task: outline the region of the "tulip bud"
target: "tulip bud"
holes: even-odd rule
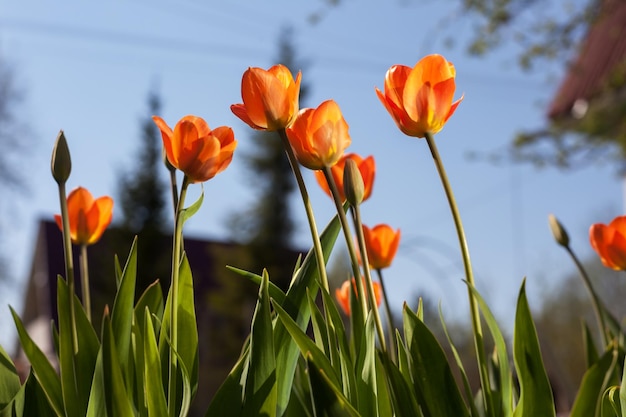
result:
[[[549,214],[548,219],[550,228],[555,239],[558,244],[564,247],[569,247],[569,237],[565,229],[562,225],[556,218],[553,214]]]
[[[346,199],[351,205],[355,207],[363,201],[364,193],[364,182],[358,167],[355,161],[351,159],[347,159],[345,162],[343,182]]]
[[[52,154],[51,165],[52,176],[58,184],[62,184],[66,182],[69,177],[71,170],[71,159],[69,149],[63,132],[61,129],[56,139]]]

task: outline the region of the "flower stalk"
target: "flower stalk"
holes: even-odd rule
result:
[[[391,358],[395,363],[397,352],[397,343],[395,335],[393,318],[387,293],[383,278],[382,269],[378,268],[377,267],[376,271],[381,288],[383,299],[384,306],[387,320],[388,334],[392,348],[391,353]]]
[[[183,214],[185,197],[190,181],[186,174],[184,175],[175,215],[175,227],[173,239],[172,262],[172,268],[170,289],[171,299],[170,322],[170,370],[168,392],[168,404],[170,415],[174,415],[176,394],[177,366],[178,368],[176,352],[178,349],[178,304],[179,270],[183,248],[182,243]]]
[[[449,205],[454,222],[461,251],[468,288],[468,294],[476,355],[478,360],[478,364],[484,402],[485,407],[489,410],[493,409],[493,405],[488,403],[490,397],[487,393],[490,389],[488,371],[486,367],[487,363],[484,350],[483,336],[478,305],[472,290],[475,286],[475,282],[472,269],[469,251],[464,230],[456,201],[443,164],[436,145],[433,134],[429,132],[425,132],[425,138],[432,156],[442,183]]]
[[[80,249],[81,252],[79,261],[80,265],[82,298],[83,306],[85,310],[88,321],[92,322],[91,309],[90,289],[89,278],[88,264],[87,253],[87,244],[81,244]]]
[[[382,350],[386,352],[386,346],[384,333],[382,323],[376,302],[374,288],[369,266],[368,256],[363,233],[363,227],[361,219],[359,207],[358,204],[350,207],[354,225],[357,233],[357,239],[362,260],[370,307],[373,313],[375,326],[376,327]]]
[[[302,175],[299,165],[284,128],[277,130],[282,142],[301,194],[302,199],[306,213],[314,248],[314,252],[316,257],[319,276],[322,287],[328,292],[330,292],[323,252],[309,196]]]

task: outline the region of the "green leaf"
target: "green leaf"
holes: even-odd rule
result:
[[[107,413],[108,417],[125,417],[134,415],[132,404],[128,394],[126,388],[119,358],[116,348],[116,343],[113,332],[111,320],[108,314],[105,312],[103,323],[102,352],[102,364],[104,387],[104,394]]]
[[[116,349],[122,370],[127,371],[122,373],[126,381],[129,382],[130,374],[128,376],[131,333],[135,293],[137,266],[137,238],[135,237],[126,263],[121,277],[118,290],[115,299],[111,315],[112,330],[116,344]]]
[[[55,416],[57,415],[51,407],[46,395],[41,387],[32,371],[31,371],[25,383],[21,386],[19,390],[13,398],[4,408],[0,409],[0,417],[28,417],[33,416],[42,417]]]
[[[623,366],[624,369],[621,381],[619,392],[620,407],[621,413],[621,417],[626,417],[626,366]]]
[[[270,295],[294,320],[300,329],[306,329],[310,320],[310,311],[307,298],[307,289],[314,298],[319,287],[317,264],[313,250],[310,250],[294,276],[286,296],[275,296],[270,283],[268,290]],[[276,358],[277,376],[277,415],[282,417],[288,405],[299,355],[299,348],[281,321],[276,321],[274,331],[274,346]],[[241,410],[243,386],[247,377],[247,365],[249,357],[249,350],[244,350],[243,354],[212,400],[206,415],[210,416],[239,415]],[[336,215],[320,236],[325,260],[329,257],[341,226]],[[254,277],[246,274],[249,279]]]
[[[514,417],[539,416],[555,416],[555,407],[551,387],[543,363],[536,331],[525,294],[525,280],[521,287],[518,299],[515,322],[513,347],[515,364],[518,376],[520,388],[520,397],[514,413]]]
[[[601,411],[601,416],[612,417],[622,417],[621,410],[621,404],[619,396],[620,386],[613,386],[606,390],[603,396]]]
[[[59,323],[59,364],[66,415],[85,415],[88,405],[90,391],[99,348],[99,343],[95,331],[90,323],[80,302],[76,296],[72,294],[66,281],[58,276],[57,283],[57,303]],[[74,352],[72,337],[73,330],[70,315],[70,300],[73,300],[76,320],[76,331],[78,346],[77,352]]]
[[[350,404],[345,397],[337,387],[335,383],[331,381],[324,369],[324,365],[320,368],[315,362],[311,355],[307,355],[307,365],[316,417],[360,417],[360,414]]]
[[[9,356],[4,349],[0,345],[0,411],[9,403],[10,403],[20,390],[21,386],[20,380],[15,367]]]
[[[105,388],[103,372],[103,362],[102,355],[103,349],[101,347],[98,353],[94,375],[89,398],[89,402],[86,417],[107,417],[105,394]]]
[[[405,333],[411,335],[411,340],[407,339],[410,353],[411,370],[415,384],[416,396],[425,417],[458,417],[469,416],[468,410],[461,395],[444,352],[437,340],[428,328],[405,304],[404,312],[405,328]]]
[[[594,342],[593,341],[593,337],[589,328],[587,324],[583,322],[582,324],[583,328],[583,335],[584,349],[586,361],[587,369],[597,362],[599,358],[599,355]]]
[[[276,365],[274,353],[272,321],[268,289],[269,277],[265,270],[259,291],[259,295],[252,322],[250,342],[250,354],[249,367],[246,381],[243,414],[253,416],[259,415],[271,417],[276,415],[276,397],[277,393],[276,376]]]
[[[605,352],[600,359],[585,372],[578,392],[571,411],[570,417],[586,417],[599,416],[604,391],[608,386],[616,364],[617,352],[614,348]]]
[[[449,346],[451,350],[456,362],[460,372],[465,392],[466,397],[468,400],[471,410],[471,415],[476,416],[480,415],[476,408],[475,402],[473,400],[473,396],[471,387],[463,364],[461,358],[455,345],[450,335],[449,334],[447,326],[443,317],[443,314],[440,307],[439,311],[440,317],[440,321]],[[511,416],[511,414],[504,414],[504,416]],[[481,403],[482,405],[482,398]],[[510,373],[509,376],[510,379]]]
[[[156,281],[148,286],[136,304],[134,310],[134,317],[140,333],[143,333],[145,314],[146,308],[156,319],[156,321],[150,320],[154,327],[152,328],[156,335],[160,327],[160,323],[163,319],[164,303],[162,290],[159,281]]]
[[[184,256],[179,268],[178,303],[178,333],[180,337],[176,351],[181,358],[186,368],[190,373],[190,381],[192,392],[192,397],[196,392],[198,380],[198,333],[196,320],[192,273],[186,256]],[[162,363],[169,363],[169,344],[166,337],[169,337],[172,299],[171,298],[172,291],[170,289],[166,303],[159,338],[159,347]]]
[[[288,291],[285,300],[279,304],[294,320],[301,329],[306,329],[310,320],[310,312],[307,299],[307,290],[314,299],[319,288],[319,277],[316,258],[313,250],[310,250],[304,260],[301,267],[296,273]],[[288,405],[290,393],[298,358],[299,347],[292,339],[282,321],[276,323],[274,334],[274,344],[276,351],[277,377],[278,386],[277,415],[281,416]],[[325,264],[327,262],[332,250],[341,227],[337,216],[335,216],[320,236]],[[345,211],[348,205],[343,205]]]
[[[205,415],[207,417],[221,417],[225,416],[240,417],[243,407],[243,385],[246,379],[245,374],[249,357],[249,345],[246,345],[240,357],[227,377],[218,390],[213,398]]]
[[[311,313],[311,321],[314,339],[313,339],[318,347],[330,358],[331,353],[329,346],[328,329],[325,322],[325,319],[321,312],[317,306],[315,301],[308,293],[307,296],[308,302]]]
[[[495,318],[487,304],[478,292],[473,286],[469,285],[468,286],[478,304],[484,319],[494,340],[497,358],[498,372],[499,370],[497,381],[499,382],[500,404],[503,416],[513,416],[514,392],[511,370],[509,364],[509,356],[507,352],[506,342]],[[460,364],[460,359],[457,360]]]
[[[291,335],[303,355],[310,355],[317,364],[319,366],[323,369],[326,375],[331,379],[332,383],[340,386],[339,378],[329,360],[319,348],[282,307],[276,303],[272,303],[278,315],[279,320]]]
[[[16,312],[11,307],[11,312],[16,326],[22,349],[30,361],[33,371],[51,407],[58,416],[64,416],[65,414],[63,403],[63,396],[60,378],[50,363],[45,355],[29,336],[24,327]]]
[[[262,277],[260,275],[231,266],[226,266],[227,269],[232,271],[242,276],[247,278],[256,285],[260,286],[262,281]],[[285,294],[277,285],[270,281],[268,291],[271,298],[282,304],[287,296]]]
[[[384,354],[380,354],[379,356],[385,371],[386,378],[390,394],[394,412],[396,417],[412,417],[420,415],[419,408],[411,386],[407,382],[397,366],[393,363],[388,355]]]
[[[144,361],[143,372],[143,376],[145,384],[145,398],[147,406],[148,415],[156,417],[168,417],[168,412],[167,405],[163,383],[161,376],[161,370],[162,368],[156,338],[149,308],[146,307],[144,312],[143,341],[143,355]]]
[[[362,337],[359,348],[354,371],[356,375],[358,405],[357,410],[365,417],[374,417],[378,416],[376,364],[376,350],[375,343],[376,340],[373,315],[370,313],[361,332]]]
[[[202,183],[201,186],[201,193],[197,200],[190,206],[182,210],[182,223],[186,222],[189,219],[199,210],[202,204],[204,196],[204,191]]]

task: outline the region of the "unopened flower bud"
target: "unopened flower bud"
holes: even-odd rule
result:
[[[343,176],[344,191],[347,201],[353,206],[357,206],[363,201],[364,193],[364,182],[358,167],[355,161],[351,159],[346,159]]]
[[[565,229],[562,225],[553,214],[549,214],[548,219],[550,228],[555,239],[558,244],[564,247],[569,247],[569,237]]]
[[[56,139],[52,154],[51,165],[52,176],[58,184],[62,184],[66,182],[69,177],[71,170],[71,159],[69,149],[63,132],[61,129]]]

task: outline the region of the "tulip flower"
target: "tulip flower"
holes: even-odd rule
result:
[[[305,167],[314,170],[318,170],[335,165],[342,156],[344,151],[351,144],[351,139],[348,133],[348,125],[344,119],[339,106],[332,100],[327,100],[315,109],[309,108],[301,110],[292,124],[285,130],[297,160]]]
[[[282,65],[276,65],[267,70],[256,68],[249,68],[244,72],[241,89],[243,104],[235,104],[231,106],[231,111],[238,117],[254,129],[261,130],[273,131],[285,128],[291,124],[299,109],[299,98],[301,78],[301,71],[297,76],[295,81],[289,69]]]
[[[378,97],[392,117],[401,131],[409,136],[424,138],[426,133],[434,134],[440,131],[456,109],[462,99],[452,102],[455,90],[455,67],[439,54],[425,56],[412,68],[401,65],[394,65],[386,73],[384,88],[384,94],[376,87]]]
[[[618,216],[607,225],[601,224],[595,224],[590,227],[590,242],[592,247],[598,254],[603,264],[607,267],[616,270],[626,270],[626,216]]]
[[[346,201],[343,182],[345,163],[346,159],[351,159],[355,161],[359,169],[364,185],[364,192],[363,201],[367,200],[370,196],[372,191],[375,175],[375,162],[373,156],[369,156],[364,159],[360,156],[354,153],[350,153],[344,155],[337,163],[330,168],[331,174],[337,186],[342,202]],[[332,198],[330,188],[322,171],[315,171],[315,178],[322,189],[326,194]]]
[[[113,200],[110,196],[105,196],[95,199],[87,189],[79,187],[70,192],[67,198],[68,215],[70,228],[70,235],[72,243],[79,245],[90,245],[96,243],[101,237],[104,231],[111,222],[113,209]],[[61,215],[55,215],[55,220],[60,229],[63,230]]]
[[[347,280],[343,283],[341,287],[335,290],[335,295],[337,300],[339,304],[342,308],[346,315],[350,316],[350,282],[352,283],[352,287],[355,294],[357,293],[356,288],[356,281],[353,277],[352,280]],[[380,284],[375,281],[372,282],[376,301],[376,305],[380,307],[381,301],[381,291]],[[365,286],[365,282],[363,285]]]
[[[173,131],[162,118],[153,115],[153,120],[161,132],[163,143],[167,157],[171,165],[182,171],[187,177],[190,183],[204,182],[210,179],[227,168],[231,161],[237,144],[232,128],[224,126],[211,130],[206,122],[201,118],[191,115],[183,117],[176,125]]]
[[[367,226],[363,225],[364,238],[370,267],[374,269],[382,269],[390,266],[396,254],[399,245],[401,234],[399,229],[395,231],[387,224],[379,224],[370,229]]]

